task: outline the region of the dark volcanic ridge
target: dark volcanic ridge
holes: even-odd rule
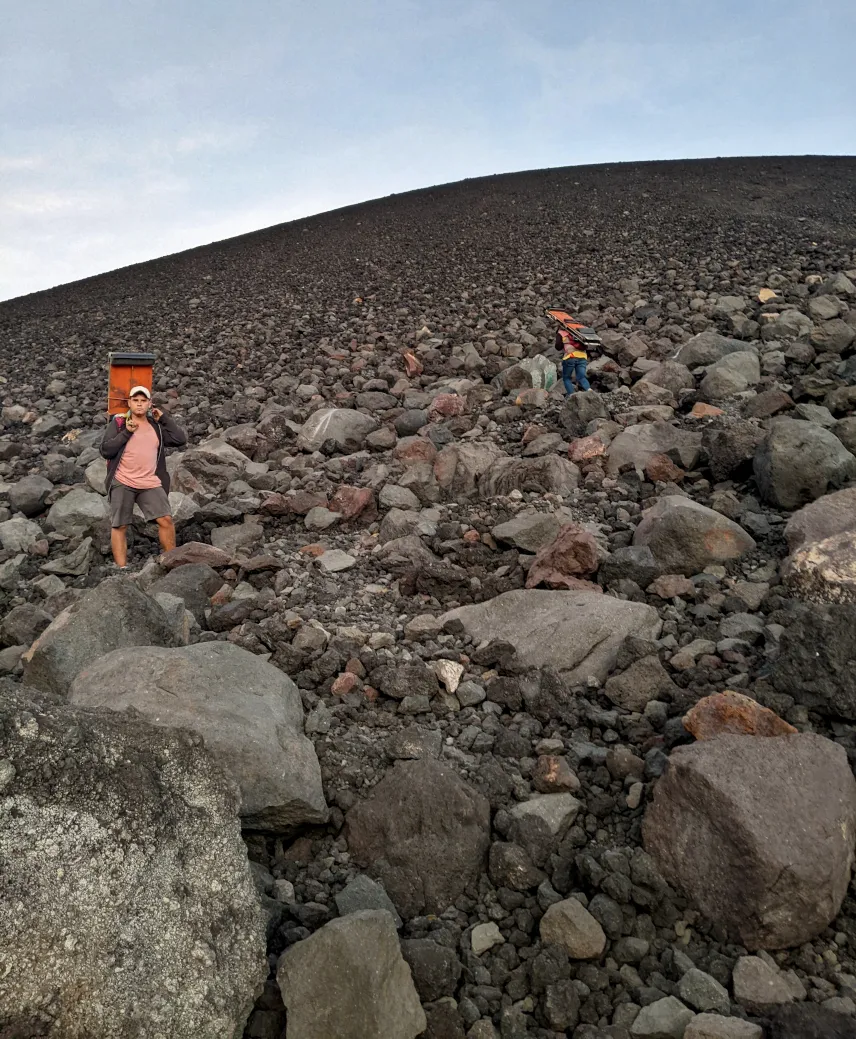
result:
[[[856,903],[850,883],[856,814],[856,158],[767,158],[601,165],[482,178],[348,207],[0,304],[0,852],[10,912],[0,915],[0,1036],[145,1035],[286,1039],[465,1039],[800,1039],[856,1036]],[[188,447],[168,458],[179,548],[158,559],[156,530],[139,515],[131,531],[131,576],[111,570],[102,440],[108,351],[155,351],[155,398],[189,433]],[[565,305],[598,331],[604,349],[588,359],[592,391],[565,397],[545,306]]]

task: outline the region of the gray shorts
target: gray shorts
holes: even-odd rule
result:
[[[111,524],[112,528],[125,527],[131,524],[135,504],[140,506],[146,521],[172,515],[168,496],[162,487],[151,489],[136,490],[114,482],[110,490],[109,500],[111,512]]]

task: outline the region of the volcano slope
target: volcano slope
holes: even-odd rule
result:
[[[172,724],[198,728],[211,755],[239,773],[246,847],[267,926],[268,981],[253,990],[251,925],[243,923],[245,1000],[233,996],[235,972],[211,967],[221,1035],[385,1037],[724,1037],[856,1035],[856,904],[849,890],[856,816],[852,771],[856,747],[856,159],[781,158],[578,167],[481,179],[366,203],[0,304],[0,665],[15,705],[31,694],[37,707],[9,710],[0,759],[39,711],[80,712],[83,737],[106,710],[125,667],[135,667],[125,747],[153,713],[163,653],[202,654],[206,642],[254,655],[253,696],[282,696],[282,672],[298,687],[287,725],[305,728],[319,762],[329,822],[304,748],[283,753],[287,805],[265,815],[248,809],[268,766],[227,746],[233,729],[261,748],[273,725],[242,701],[242,658],[223,657],[220,707],[190,683],[171,695]],[[155,533],[140,518],[133,532],[132,577],[110,578],[101,439],[108,350],[156,352],[155,398],[189,430],[189,448],[169,458],[180,548],[157,562]],[[522,363],[540,354],[556,361],[548,305],[567,306],[601,333],[605,351],[590,361],[591,393],[536,389]],[[78,1011],[47,968],[34,996],[0,987],[0,1026],[58,1035]],[[32,886],[45,864],[77,869],[73,839],[34,855]],[[28,771],[0,770],[5,797],[29,797]],[[235,919],[247,920],[239,879],[216,896]],[[70,616],[86,616],[86,641],[64,646]]]

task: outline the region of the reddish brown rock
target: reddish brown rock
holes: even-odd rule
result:
[[[605,454],[607,449],[606,445],[603,441],[597,434],[575,440],[570,443],[568,449],[568,459],[577,463],[589,460]]]
[[[664,599],[669,599],[674,597],[685,598],[694,598],[696,590],[691,580],[683,575],[667,574],[659,577],[652,582],[646,590],[650,594],[656,595]]]
[[[331,691],[334,696],[344,696],[350,693],[358,684],[358,678],[354,673],[346,671],[339,674],[332,684]]]
[[[442,419],[464,414],[466,410],[466,403],[463,397],[453,394],[441,394],[433,399],[428,409],[429,421],[438,421]]]
[[[645,465],[644,472],[647,478],[653,482],[663,482],[680,483],[684,478],[686,474],[680,467],[676,465],[664,454],[655,454],[648,459]]]
[[[691,410],[690,417],[695,418],[710,418],[719,416],[724,413],[722,409],[710,404],[702,402],[697,402]]]
[[[837,915],[849,885],[856,828],[856,784],[844,748],[814,733],[800,733],[768,738],[726,734],[672,749],[667,770],[657,784],[643,824],[644,844],[668,882],[682,892],[710,920],[749,950],[789,948],[810,941],[822,932]]]
[[[413,353],[409,351],[405,351],[402,355],[407,376],[412,377],[423,373],[423,365]]]
[[[327,550],[327,548],[319,543],[313,543],[301,547],[299,551],[302,554],[317,558],[324,554]]]
[[[433,465],[437,455],[437,449],[431,441],[425,438],[415,436],[402,439],[393,450],[393,457],[407,467],[425,462]]]
[[[245,574],[284,569],[283,564],[281,560],[269,555],[258,555],[241,562],[241,569]]]
[[[470,543],[476,543],[481,540],[479,532],[475,530],[467,530],[463,536],[463,540]]]
[[[747,417],[766,418],[794,407],[794,401],[786,392],[778,388],[771,388],[760,393],[748,401],[744,407],[744,413]]]
[[[373,492],[368,488],[361,488],[340,484],[330,501],[329,507],[331,511],[341,514],[343,523],[359,518],[369,521],[376,517],[377,511]]]
[[[698,740],[706,740],[725,733],[753,735],[760,737],[772,737],[795,733],[796,729],[773,712],[745,695],[727,690],[703,698],[683,717],[683,726]]]
[[[196,542],[189,542],[161,555],[158,559],[159,565],[167,570],[172,570],[180,566],[191,564],[206,564],[213,568],[228,567],[232,561],[230,556],[224,551],[206,543]]]
[[[589,584],[578,579],[595,573],[599,562],[597,544],[593,536],[577,524],[570,523],[561,527],[555,539],[538,550],[527,577],[526,588],[533,588],[542,583],[555,588],[580,589],[581,584]]]
[[[284,496],[286,501],[288,510],[292,513],[298,515],[305,515],[312,509],[318,507],[328,508],[328,500],[326,495],[305,491],[296,491]]]
[[[522,445],[527,445],[545,433],[549,432],[547,427],[534,423],[528,425],[524,431],[521,441]]]
[[[283,494],[276,492],[271,492],[266,495],[259,508],[260,513],[271,516],[278,517],[292,514],[292,510],[288,499]]]

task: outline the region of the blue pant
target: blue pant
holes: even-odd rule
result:
[[[587,391],[591,388],[586,376],[587,360],[582,358],[571,358],[563,359],[562,364],[562,379],[568,395],[574,394],[574,386],[572,382],[572,376],[575,376],[578,387],[582,390]]]

